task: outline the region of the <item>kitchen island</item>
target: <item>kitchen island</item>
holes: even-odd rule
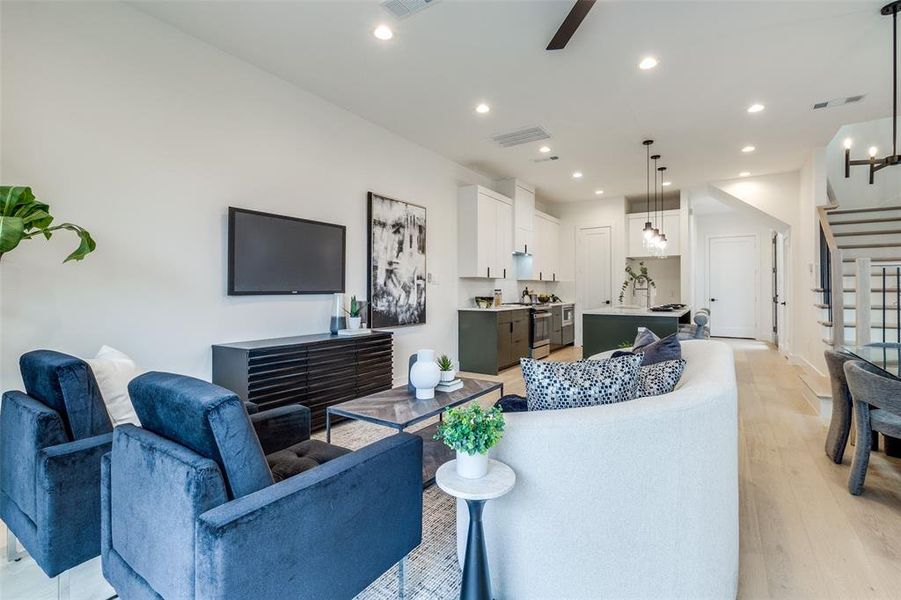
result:
[[[613,306],[582,311],[582,319],[583,357],[587,358],[597,353],[632,345],[639,327],[646,327],[662,338],[678,331],[679,323],[691,323],[691,306],[686,306],[681,309],[669,311],[655,311],[640,307]]]

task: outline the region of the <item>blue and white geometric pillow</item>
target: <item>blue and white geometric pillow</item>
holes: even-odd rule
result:
[[[662,362],[640,367],[637,380],[636,398],[640,398],[665,394],[672,392],[680,380],[686,363],[683,359]]]
[[[542,362],[526,358],[520,359],[527,392],[527,406],[529,411],[563,409],[616,403],[635,399],[637,381],[642,355],[630,355],[604,360],[586,360],[573,363],[549,361]]]

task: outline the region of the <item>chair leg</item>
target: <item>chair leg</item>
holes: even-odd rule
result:
[[[857,439],[848,482],[849,492],[853,495],[860,495],[863,490],[872,444],[873,432],[870,425],[869,405],[863,402],[854,401]]]
[[[405,571],[406,555],[398,563],[398,600],[405,600]]]
[[[70,570],[67,570],[57,576],[58,600],[70,600]]]
[[[7,562],[13,562],[21,560],[25,556],[26,552],[18,550],[18,543],[16,537],[7,526],[6,547]]]

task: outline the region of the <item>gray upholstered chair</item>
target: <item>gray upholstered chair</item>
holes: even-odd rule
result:
[[[868,465],[873,433],[877,432],[896,437],[901,437],[901,381],[885,375],[879,375],[866,368],[866,363],[855,360],[845,362],[844,369],[853,403],[855,413],[857,438],[848,487],[851,494],[858,495],[862,493]]]
[[[832,414],[825,444],[825,451],[831,460],[837,464],[841,464],[848,440],[851,427],[852,401],[844,371],[844,364],[848,361],[854,359],[851,355],[829,349],[824,351],[827,368],[829,372],[832,392]]]

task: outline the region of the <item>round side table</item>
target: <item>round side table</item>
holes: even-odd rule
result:
[[[504,463],[494,460],[489,460],[488,473],[480,479],[469,479],[459,476],[456,471],[456,460],[443,464],[436,473],[436,483],[443,491],[452,496],[466,501],[470,517],[460,599],[465,600],[493,600],[487,555],[482,525],[482,513],[485,501],[503,496],[514,487],[516,476],[513,470]]]

